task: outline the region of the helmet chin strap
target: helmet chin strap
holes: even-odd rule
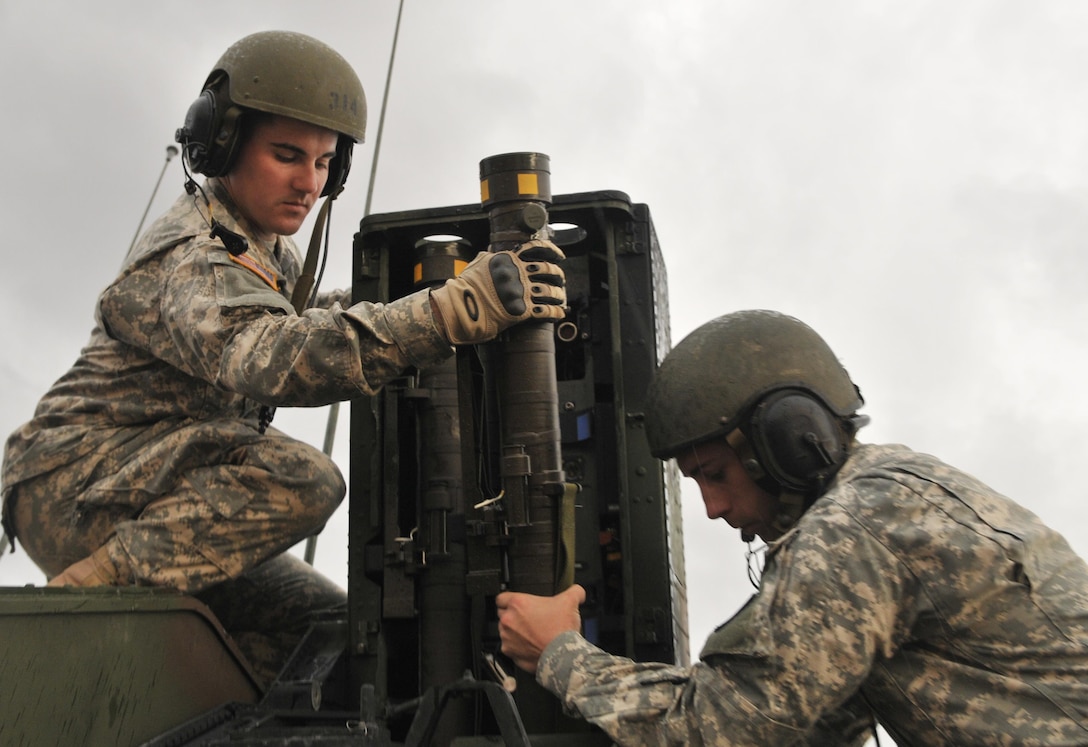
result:
[[[783,534],[793,527],[800,519],[806,508],[805,494],[783,489],[778,495],[778,507],[772,525],[776,530]]]
[[[322,238],[326,236],[331,217],[331,204],[342,189],[327,196],[318,212],[302,269],[292,293],[291,303],[299,315],[310,305],[312,293],[315,283],[319,255]]]
[[[752,480],[764,490],[777,498],[776,512],[771,526],[783,535],[797,523],[806,509],[806,498],[805,494],[778,485],[768,474],[758,459],[750,442],[739,427],[726,435],[727,444],[733,449],[745,470]],[[752,542],[756,537],[750,532],[741,529],[741,540],[746,543]]]
[[[776,513],[771,525],[779,534],[784,534],[792,528],[800,519],[806,508],[804,495],[793,491],[783,490],[777,496],[778,504]],[[741,529],[741,538],[744,543],[752,543],[755,539],[755,535],[747,530]]]
[[[320,247],[323,236],[327,238],[327,229],[330,221],[331,203],[342,190],[342,187],[326,197],[318,213],[302,269],[292,292],[291,302],[297,314],[301,315],[311,302],[315,284]],[[267,405],[262,405],[258,416],[260,433],[265,433],[275,414],[275,407]]]

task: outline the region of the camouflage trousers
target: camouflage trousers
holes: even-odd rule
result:
[[[93,470],[78,463],[6,489],[5,519],[32,560],[50,577],[104,546],[124,582],[169,588],[196,595],[210,606],[261,675],[273,676],[315,616],[342,609],[347,601],[343,590],[285,550],[320,530],[347,491],[337,466],[320,451],[271,428],[263,435],[247,421],[223,419],[193,422],[141,445],[129,454],[123,447],[105,455],[91,455]]]

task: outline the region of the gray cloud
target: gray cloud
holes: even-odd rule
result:
[[[1073,0],[939,3],[577,2],[530,3],[407,1],[380,160],[373,210],[385,212],[474,202],[479,159],[509,150],[539,150],[551,155],[556,193],[619,189],[651,207],[669,270],[674,340],[711,317],[740,307],[771,307],[797,315],[822,331],[863,388],[874,424],[862,435],[930,451],[994,484],[1060,528],[1082,554],[1088,553],[1088,510],[1073,475],[1083,464],[1088,406],[1081,382],[1088,363],[1085,230],[1088,113],[1082,72],[1087,66],[1088,7]],[[371,128],[335,217],[328,286],[348,282],[351,237],[362,214],[397,3],[393,2],[260,3],[8,0],[0,5],[0,63],[7,72],[1,79],[0,161],[6,165],[0,214],[5,236],[0,287],[4,365],[0,367],[0,431],[8,433],[29,417],[35,400],[74,358],[88,331],[95,296],[116,269],[142,214],[172,135],[218,54],[237,38],[260,28],[290,28],[315,35],[337,48],[357,67],[371,99]],[[749,595],[741,543],[720,541],[727,527],[705,520],[697,493],[684,497],[693,646]],[[345,566],[342,526],[334,524],[322,539],[318,562],[338,576]],[[321,411],[280,414],[278,421],[320,445],[324,425]],[[41,581],[17,554],[0,560],[0,583]],[[152,213],[162,210],[181,188],[180,168],[173,163]],[[347,470],[346,435],[342,430],[336,457]]]

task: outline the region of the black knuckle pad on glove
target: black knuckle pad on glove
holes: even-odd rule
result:
[[[524,284],[514,256],[508,252],[499,252],[492,256],[489,266],[492,280],[497,296],[505,311],[512,316],[519,317],[525,314],[527,308],[525,300]]]

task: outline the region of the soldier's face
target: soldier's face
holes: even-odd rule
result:
[[[261,239],[272,240],[277,235],[292,235],[297,232],[323,190],[329,174],[329,162],[334,158],[338,135],[334,131],[285,117],[262,117],[255,125],[241,148],[236,165],[222,179],[236,204]]]
[[[677,457],[678,466],[684,475],[695,480],[700,489],[707,514],[710,519],[723,519],[733,527],[757,536],[768,542],[782,536],[773,524],[778,499],[759,487],[744,468],[733,449],[721,438],[699,444]]]

